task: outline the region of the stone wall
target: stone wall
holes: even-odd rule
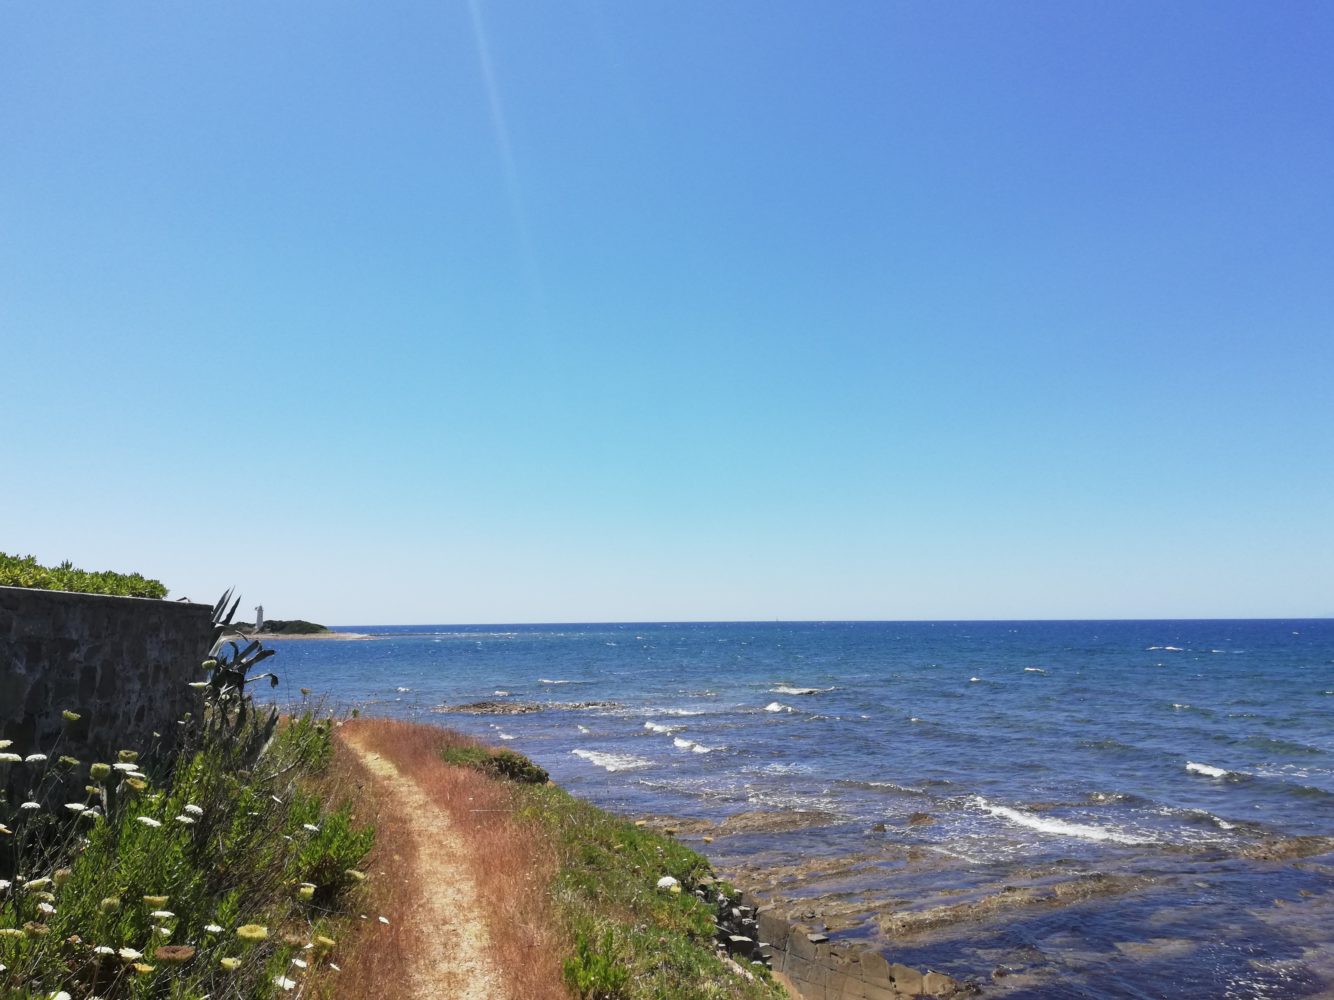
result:
[[[200,701],[187,682],[203,679],[199,668],[212,642],[210,605],[0,587],[0,739],[12,740],[11,753],[49,752],[61,737],[56,752],[87,759],[105,759],[120,748],[150,749],[155,742],[168,749],[176,741],[177,721]],[[72,725],[61,717],[65,710],[81,715]],[[19,767],[11,768],[10,780],[21,780]]]
[[[697,892],[702,898],[715,904],[719,943],[743,969],[747,963],[757,963],[782,976],[803,1000],[904,1000],[911,997],[952,997],[970,993],[974,990],[944,974],[931,971],[923,972],[888,960],[878,951],[867,947],[834,945],[824,933],[797,923],[792,923],[771,909],[763,909],[758,900],[745,893],[730,896],[718,885],[707,885]]]

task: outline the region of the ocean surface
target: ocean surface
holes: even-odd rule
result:
[[[346,627],[368,640],[273,642],[285,699],[308,687],[337,706],[447,725],[527,753],[574,793],[626,814],[664,817],[725,871],[828,924],[834,938],[874,943],[895,960],[976,981],[988,997],[1334,997],[1334,852],[1334,776],[1334,620],[620,624],[489,626]],[[540,706],[524,715],[473,714],[456,708],[483,701]]]

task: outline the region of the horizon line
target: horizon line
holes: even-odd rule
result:
[[[562,627],[600,625],[694,625],[717,624],[752,625],[793,624],[979,624],[1002,623],[1072,623],[1185,622],[1322,622],[1334,620],[1334,614],[1321,616],[1183,617],[1047,618],[938,618],[903,619],[823,618],[725,619],[643,619],[540,621],[370,623],[330,625],[330,629],[437,627],[478,627],[539,626]]]

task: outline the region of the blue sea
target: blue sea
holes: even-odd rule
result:
[[[845,940],[871,943],[895,960],[976,981],[988,997],[1334,997],[1334,839],[1334,763],[1334,620],[1281,621],[883,622],[346,627],[365,641],[275,641],[281,696],[296,701],[307,687],[334,705],[450,726],[530,755],[569,791],[628,815],[662,817],[723,869]],[[488,701],[540,709],[512,715],[473,714],[458,707]]]

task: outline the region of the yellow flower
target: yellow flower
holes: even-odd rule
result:
[[[146,975],[155,971],[155,967],[146,963],[139,962],[133,965],[134,970],[139,974]]]
[[[155,909],[161,909],[167,905],[169,897],[165,895],[146,895],[141,898],[145,904]]]
[[[76,722],[80,720],[81,716],[80,714],[69,710],[63,710],[62,715],[63,719],[68,722]]]
[[[316,936],[313,942],[317,949],[321,951],[331,950],[336,947],[336,940],[325,936]]]
[[[139,754],[137,751],[123,749],[118,752],[118,758],[121,763],[134,763],[138,760]]]
[[[108,897],[101,900],[99,906],[99,910],[104,914],[109,914],[119,911],[121,905],[121,901],[119,897]]]
[[[268,937],[268,930],[266,926],[255,924],[248,924],[240,926],[236,930],[237,936],[244,940],[253,942],[263,940]]]
[[[236,957],[224,957],[219,960],[219,966],[225,971],[232,972],[241,966],[241,959]]]
[[[92,763],[89,769],[90,777],[96,781],[101,781],[106,779],[111,773],[111,767],[108,763]]]

